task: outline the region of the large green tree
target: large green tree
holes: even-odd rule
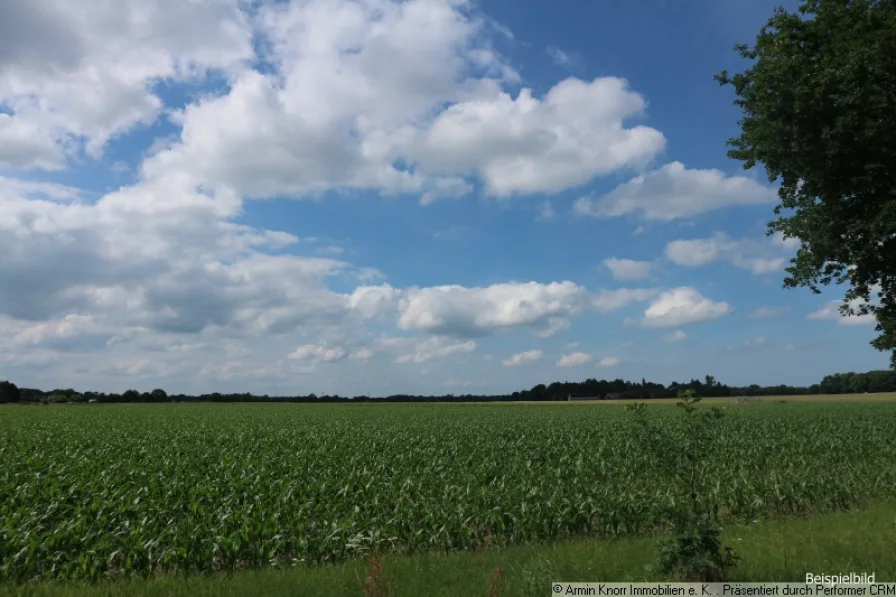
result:
[[[3,380],[5,381],[0,381],[0,403],[18,402],[20,399],[20,392],[17,386],[11,382]]]
[[[769,224],[769,235],[778,232],[801,243],[784,280],[784,287],[807,287],[819,294],[821,285],[848,284],[841,310],[846,315],[875,314],[879,335],[871,344],[881,351],[891,351],[891,363],[896,369],[896,0],[807,0],[793,13],[778,8],[757,36],[754,46],[740,45],[734,49],[752,63],[743,73],[733,75],[723,72],[715,78],[723,85],[732,85],[742,114],[740,136],[729,140],[729,156],[744,162],[745,169],[764,164],[770,181],[779,183],[780,204],[775,208],[776,219]]]

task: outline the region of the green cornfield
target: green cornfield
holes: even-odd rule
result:
[[[334,561],[378,551],[451,550],[587,536],[616,536],[656,532],[664,523],[666,511],[683,498],[674,483],[636,442],[629,412],[615,406],[163,404],[155,405],[8,406],[0,409],[0,582],[39,579],[84,580],[162,573],[191,573]],[[706,497],[730,517],[744,519],[846,508],[892,496],[896,485],[896,404],[888,403],[767,403],[728,408],[722,436],[706,458]],[[648,411],[664,425],[679,425],[680,409],[656,406]]]

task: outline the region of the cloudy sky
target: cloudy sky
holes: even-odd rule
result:
[[[619,377],[667,382],[710,374],[727,383],[814,383],[827,373],[884,367],[888,357],[868,347],[874,324],[865,318],[842,319],[836,309],[837,289],[822,295],[781,288],[783,268],[796,249],[792,240],[764,236],[777,195],[761,171],[747,172],[726,157],[725,140],[738,132],[732,93],[711,79],[721,69],[741,70],[732,44],[752,40],[778,1],[521,2],[517,0],[268,0],[94,0],[6,0],[0,4],[0,376],[27,387],[111,390],[164,388],[174,392],[340,393],[347,394],[506,392],[552,381]]]

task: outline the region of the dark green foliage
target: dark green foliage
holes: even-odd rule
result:
[[[760,32],[753,47],[741,45],[735,49],[753,64],[745,72],[731,76],[725,71],[716,77],[721,84],[733,86],[742,115],[740,136],[729,141],[729,156],[744,162],[745,169],[763,163],[770,181],[780,181],[780,204],[774,209],[778,218],[769,224],[769,231],[802,241],[784,282],[785,287],[808,287],[817,294],[821,285],[849,283],[841,310],[846,314],[876,314],[878,336],[871,344],[881,351],[892,351],[891,362],[896,367],[896,150],[896,0],[806,0],[795,14],[779,8]]]
[[[646,381],[632,382],[620,379],[610,380],[587,379],[581,382],[554,382],[547,386],[540,384],[531,389],[502,395],[444,395],[440,396],[396,395],[380,398],[372,398],[368,396],[342,397],[335,395],[258,396],[249,393],[185,395],[168,393],[161,389],[141,393],[131,389],[121,395],[87,391],[79,393],[72,389],[45,391],[29,388],[20,388],[21,402],[40,403],[52,402],[55,395],[62,395],[67,398],[61,402],[88,402],[107,403],[130,402],[297,402],[304,403],[371,402],[491,402],[514,401],[564,401],[570,396],[595,396],[609,399],[626,398],[661,398],[682,397],[682,392],[691,391],[706,398],[737,396],[779,396],[877,392],[896,392],[896,370],[886,370],[863,373],[845,373],[826,376],[821,383],[806,387],[797,387],[784,385],[762,386],[755,384],[740,387],[723,384],[708,374],[703,380],[693,379],[685,383],[673,382],[667,386]]]
[[[14,384],[8,381],[0,381],[0,403],[11,403],[20,401],[20,393],[18,387]]]
[[[875,393],[896,391],[896,371],[890,370],[883,370],[864,373],[841,373],[825,376],[818,388],[819,393],[827,394]]]
[[[123,393],[121,397],[123,402],[134,402],[140,400],[141,396],[140,393],[133,389],[129,389]]]
[[[688,516],[681,523],[674,537],[660,542],[658,548],[657,567],[660,572],[685,579],[703,582],[719,582],[725,580],[726,571],[736,566],[738,558],[729,546],[722,546],[719,525],[706,514],[694,517]]]

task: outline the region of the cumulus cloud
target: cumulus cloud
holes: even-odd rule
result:
[[[587,81],[571,78],[557,84],[540,98],[524,87],[514,96],[503,89],[520,78],[490,46],[488,21],[473,16],[463,2],[332,2],[319,1],[265,4],[259,18],[261,32],[269,42],[273,74],[245,69],[233,78],[229,92],[188,105],[177,118],[183,129],[177,142],[158,153],[143,166],[144,173],[185,172],[207,185],[226,185],[247,196],[287,195],[310,196],[335,188],[418,194],[423,204],[471,191],[470,178],[481,179],[487,192],[496,196],[555,191],[582,184],[596,176],[643,163],[664,147],[663,134],[643,125],[625,127],[627,121],[642,114],[647,102],[621,79],[608,77]]]
[[[0,115],[0,164],[15,167],[59,168],[82,150],[97,159],[110,139],[156,121],[162,113],[182,129],[173,141],[157,147],[141,170],[146,176],[187,175],[206,187],[226,186],[243,196],[312,195],[335,188],[418,194],[422,204],[470,192],[472,176],[481,179],[489,193],[500,196],[561,190],[614,170],[642,164],[663,148],[666,139],[655,129],[626,122],[643,114],[647,102],[623,80],[609,76],[590,81],[568,78],[538,97],[525,87],[511,96],[504,86],[518,84],[520,77],[493,47],[492,39],[507,32],[460,0],[266,2],[252,7],[240,0],[160,1],[148,6],[133,0],[76,7],[62,0],[37,3],[12,0],[0,7],[0,103],[9,108]],[[228,77],[225,90],[201,96],[181,109],[167,111],[155,89],[158,82],[202,84],[210,73]]]
[[[417,162],[427,171],[439,174],[476,174],[484,181],[487,193],[502,197],[524,193],[553,192],[584,184],[596,176],[627,167],[645,163],[664,147],[665,139],[660,132],[645,126],[624,127],[624,121],[641,113],[647,103],[621,79],[606,77],[589,82],[571,78],[557,84],[539,101],[528,88],[521,90],[515,99],[503,91],[492,97],[457,103],[438,116],[423,136],[414,152]]]
[[[882,289],[881,284],[874,284],[869,289],[869,301],[859,298],[848,301],[846,308],[847,313],[842,313],[843,301],[833,300],[828,302],[817,311],[807,315],[808,320],[835,320],[841,325],[851,326],[872,325],[877,323],[876,315],[872,312],[862,314],[861,311],[866,308],[879,308]],[[849,314],[850,310],[854,314]]]
[[[586,289],[572,282],[567,281],[544,284],[534,282],[497,284],[487,287],[470,288],[454,285],[407,289],[402,295],[398,307],[399,312],[398,327],[407,330],[416,329],[435,334],[465,337],[480,337],[515,326],[526,326],[543,331],[565,324],[564,320],[581,312],[589,304],[590,294]]]
[[[426,340],[417,344],[412,352],[401,355],[395,361],[401,364],[411,363],[420,364],[435,359],[439,359],[454,355],[472,353],[476,347],[476,341],[456,342],[450,343],[434,337]]]
[[[608,312],[617,310],[625,307],[634,302],[643,302],[657,295],[659,291],[658,289],[637,289],[621,288],[614,290],[601,290],[593,297],[592,302],[593,307],[600,312]]]
[[[0,341],[0,358],[5,363],[49,362],[52,350],[68,350],[73,367],[89,363],[87,353],[104,353],[102,375],[125,382],[130,374],[157,376],[160,383],[175,376],[201,385],[209,380],[277,384],[293,375],[323,374],[322,363],[363,362],[373,358],[373,350],[363,347],[366,323],[436,334],[478,336],[522,326],[542,335],[567,327],[569,318],[592,307],[592,293],[572,282],[501,284],[476,289],[460,286],[400,289],[384,284],[359,286],[344,293],[331,290],[332,279],[351,282],[367,277],[364,269],[336,259],[267,253],[303,243],[292,235],[235,224],[242,202],[230,193],[199,190],[180,178],[125,187],[89,204],[64,187],[35,187],[8,181],[0,187],[0,241],[6,252],[0,264],[0,312],[7,314]],[[392,361],[422,363],[473,351],[475,341],[426,338],[392,346]],[[289,338],[297,334],[309,339],[297,346]],[[99,376],[95,360],[88,370]]]
[[[773,243],[781,247],[790,251],[794,251],[800,247],[801,243],[800,239],[793,237],[784,238],[784,234],[778,231],[771,235]]]
[[[719,170],[687,169],[681,162],[671,162],[658,169],[636,177],[600,197],[582,197],[575,202],[574,210],[578,215],[604,218],[635,214],[646,220],[667,221],[690,217],[725,207],[769,203],[777,197],[775,191],[743,176],[727,176]]]
[[[638,261],[629,259],[609,258],[602,262],[610,271],[612,275],[616,280],[625,281],[638,280],[646,278],[652,273],[653,263],[649,261]]]
[[[82,147],[93,156],[99,156],[109,139],[136,126],[152,123],[162,111],[162,101],[151,89],[158,80],[187,81],[203,77],[210,71],[233,73],[253,57],[251,23],[237,0],[216,0],[205,2],[158,1],[147,4],[136,0],[107,1],[78,6],[64,0],[29,1],[11,0],[0,3],[0,101],[12,111],[0,116],[0,164],[20,168],[59,168]]]
[[[4,316],[0,316],[0,333],[4,334],[10,347],[14,347],[20,350],[49,349],[62,351],[86,349],[98,349],[107,345],[113,337],[113,331],[99,322],[93,317],[88,315],[68,314],[62,318],[37,322],[30,322],[17,320]]]
[[[33,172],[0,181],[0,364],[34,368],[67,357],[40,383],[93,386],[100,379],[177,379],[184,390],[239,382],[274,393],[294,391],[294,375],[313,375],[321,384],[342,383],[338,372],[375,358],[386,366],[462,359],[477,349],[476,339],[519,328],[545,338],[568,328],[573,318],[589,310],[605,313],[657,298],[657,289],[623,288],[593,292],[571,281],[498,283],[487,286],[394,287],[376,267],[346,262],[340,239],[317,246],[311,239],[243,223],[246,201],[266,196],[319,197],[328,191],[362,189],[412,196],[424,204],[479,188],[496,197],[560,191],[609,173],[645,167],[666,145],[661,132],[636,123],[648,104],[623,78],[565,79],[541,92],[519,87],[520,77],[491,44],[497,28],[463,0],[248,2],[241,0],[96,2],[84,7],[60,0],[11,0],[0,5],[0,169],[58,169],[85,163],[121,173],[127,165],[134,182],[110,191],[90,192],[34,179]],[[175,135],[153,141],[144,161],[122,165],[114,141],[133,131],[161,125],[177,127]],[[163,106],[161,89],[177,89],[178,105]],[[414,338],[376,338],[397,328]],[[553,216],[550,203],[542,204],[542,217]],[[562,358],[574,363],[584,352]]]
[[[729,235],[720,232],[706,238],[672,241],[665,246],[665,257],[674,263],[687,267],[697,267],[706,265],[715,261],[724,260],[739,268],[747,270],[756,275],[770,274],[782,270],[787,260],[781,252],[791,248],[790,244],[775,241],[771,242],[752,239],[733,240]]]
[[[304,345],[296,348],[289,356],[290,359],[297,360],[304,360],[316,362],[335,362],[343,359],[348,355],[344,349],[336,347],[328,348],[323,346],[311,345]]]
[[[346,263],[330,259],[259,253],[297,243],[292,235],[234,224],[230,221],[240,210],[240,200],[226,193],[209,194],[171,180],[126,188],[107,195],[95,203],[50,201],[24,192],[0,188],[0,246],[5,247],[5,258],[0,264],[0,285],[11,290],[0,295],[0,310],[18,319],[45,320],[64,314],[100,311],[107,323],[122,326],[140,326],[157,330],[195,332],[212,325],[232,325],[260,331],[306,319],[327,318],[345,299],[327,289],[324,280],[347,269]]]
[[[834,320],[841,325],[852,326],[875,325],[877,322],[876,317],[873,313],[869,313],[860,315],[845,315],[841,313],[840,309],[843,303],[837,300],[833,300],[828,302],[818,310],[808,315],[806,319],[813,320]],[[860,298],[849,302],[850,308],[857,310],[864,302]]]
[[[620,360],[616,357],[611,356],[607,356],[600,359],[598,363],[600,367],[613,367],[619,364]]]
[[[356,288],[348,298],[348,306],[359,313],[364,317],[370,319],[377,318],[394,310],[401,295],[401,291],[388,284],[384,284],[380,286],[364,286]]]
[[[545,49],[547,53],[553,62],[557,65],[567,69],[570,69],[575,66],[577,59],[572,55],[554,46],[550,46]]]
[[[681,330],[677,330],[674,332],[670,333],[663,336],[663,339],[669,342],[675,342],[683,340],[687,338],[687,334]]]
[[[555,365],[558,367],[571,367],[580,366],[589,363],[593,360],[592,356],[586,353],[580,352],[573,352],[573,353],[562,355]]]
[[[363,362],[367,362],[369,360],[374,357],[374,352],[368,348],[362,348],[354,351],[349,355],[350,359]]]
[[[538,350],[531,350],[516,354],[509,358],[502,361],[502,365],[506,367],[513,367],[536,363],[542,358],[542,351]]]
[[[546,325],[536,332],[536,336],[540,338],[547,338],[553,336],[559,332],[570,328],[571,324],[570,320],[564,317],[553,317],[548,319]]]
[[[641,321],[645,327],[675,327],[719,318],[731,312],[731,306],[725,302],[715,302],[705,297],[696,289],[688,287],[680,287],[662,293],[648,306]]]

